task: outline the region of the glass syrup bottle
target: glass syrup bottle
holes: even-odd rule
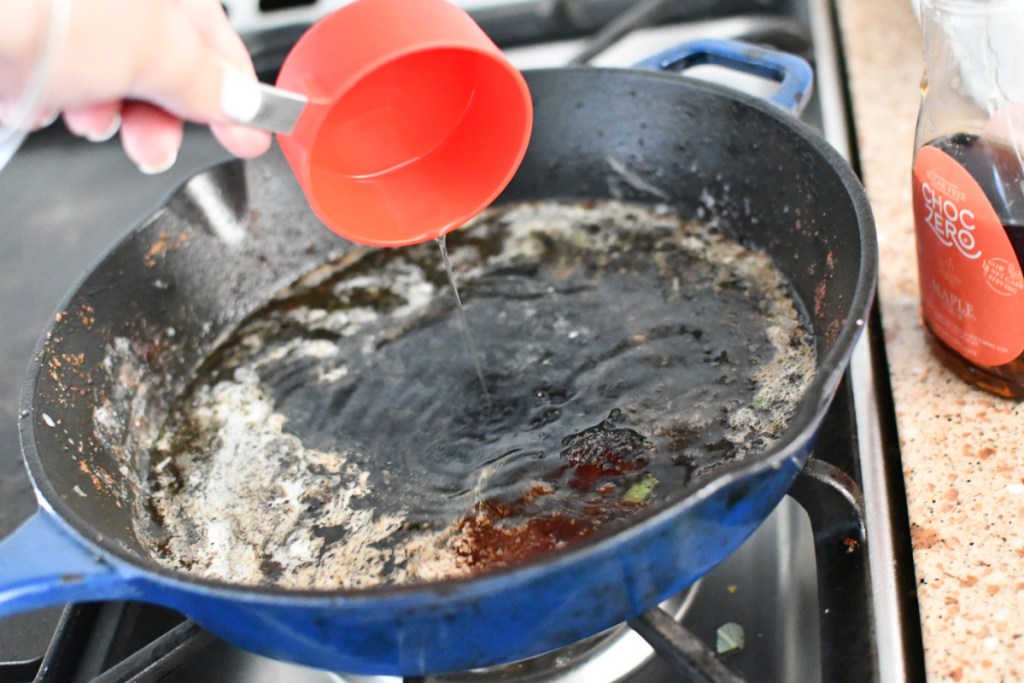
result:
[[[1008,398],[1024,399],[1024,280],[1021,269],[1024,256],[1024,4],[1019,0],[924,0],[921,6],[926,68],[915,145],[913,195],[922,314],[930,348],[946,365],[967,382]]]

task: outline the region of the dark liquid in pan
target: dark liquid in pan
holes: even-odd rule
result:
[[[521,562],[619,524],[646,508],[674,498],[688,482],[770,443],[784,428],[815,368],[811,339],[782,279],[765,258],[664,212],[613,203],[584,206],[541,204],[509,208],[447,238],[490,399],[484,397],[434,245],[370,252],[283,296],[250,319],[209,363],[167,427],[153,458],[145,536],[152,539],[156,557],[172,566],[231,581],[325,588],[423,581]]]

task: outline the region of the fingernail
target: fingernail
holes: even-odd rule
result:
[[[120,128],[122,120],[120,113],[114,115],[114,117],[108,129],[99,133],[86,133],[85,136],[87,140],[98,143],[107,141],[114,137]]]
[[[170,169],[176,161],[177,155],[177,149],[169,155],[169,157],[162,163],[153,165],[143,164],[137,164],[138,169],[145,175],[156,175],[164,172]]]
[[[221,92],[221,108],[225,115],[235,122],[244,124],[252,121],[260,110],[262,103],[262,97],[258,83],[253,77],[245,75],[231,68],[226,68],[222,77]]]
[[[60,115],[60,110],[49,110],[44,113],[40,113],[37,118],[34,127],[35,130],[41,130],[46,128],[53,124],[57,120]]]

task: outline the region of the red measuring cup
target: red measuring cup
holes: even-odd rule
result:
[[[281,90],[296,94],[292,107],[300,112],[289,133],[277,133],[281,147],[313,211],[329,229],[350,240],[372,246],[402,246],[435,239],[460,226],[483,210],[508,184],[524,156],[532,127],[532,104],[525,80],[467,13],[446,0],[358,0],[331,13],[309,29],[290,51],[280,71],[275,94],[267,87],[262,106],[270,111]]]

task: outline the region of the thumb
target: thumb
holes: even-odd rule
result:
[[[249,120],[253,110],[259,107],[261,97],[256,76],[249,70],[243,70],[211,50],[195,53],[188,69],[170,65],[168,60],[143,73],[130,95],[153,103],[184,119],[211,125],[217,138],[232,152],[243,157],[254,156],[266,151],[270,144],[270,133],[231,124],[233,119]]]
[[[256,78],[247,52],[216,0],[93,0],[72,3],[68,34],[49,89],[47,104],[60,109],[123,99],[145,100],[177,116],[200,123],[228,122],[221,104],[221,91],[226,73],[233,82],[256,86]]]
[[[228,122],[228,118],[223,109],[222,96],[226,83],[230,84],[232,92],[244,91],[246,87],[255,89],[257,81],[246,54],[241,60],[237,54],[226,55],[208,42],[193,20],[182,12],[178,4],[163,4],[164,11],[152,41],[143,46],[138,69],[128,95],[152,102],[183,118],[202,123]]]
[[[269,133],[230,124],[231,114],[240,110],[244,111],[259,104],[258,82],[245,46],[228,21],[220,4],[214,0],[179,0],[174,6],[170,22],[161,24],[161,53],[144,60],[133,90],[135,96],[148,99],[183,118],[212,125],[215,137],[236,156],[249,157],[261,154],[269,148],[271,141]]]

